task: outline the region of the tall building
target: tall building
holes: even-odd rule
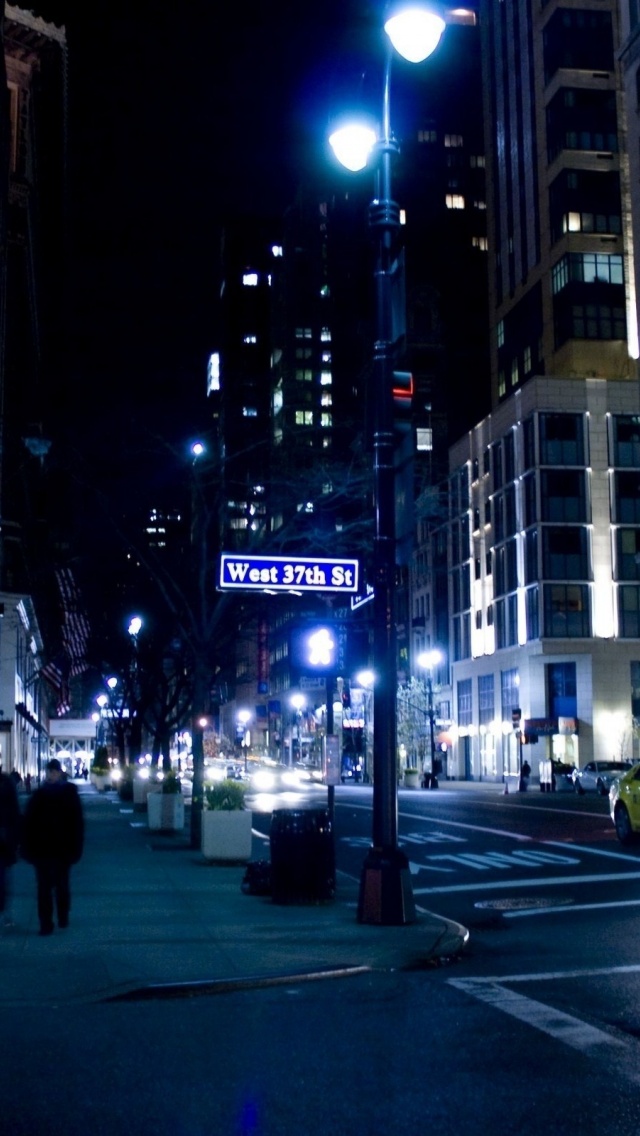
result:
[[[626,96],[619,58],[622,45],[619,5],[611,0],[592,5],[566,0],[539,5],[528,0],[483,0],[480,5],[487,155],[492,411],[451,448],[448,541],[452,738],[451,772],[460,777],[500,778],[517,771],[524,742],[531,765],[550,757],[582,765],[590,759],[636,755],[640,627],[634,613],[640,603],[640,517],[634,502],[640,482],[637,310],[633,218],[639,204],[630,177]]]

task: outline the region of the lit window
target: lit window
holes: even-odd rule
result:
[[[321,355],[321,359],[323,364],[330,364],[332,360],[332,356],[330,351],[323,351]]]
[[[258,273],[245,273],[242,278],[242,282],[244,286],[258,286]]]
[[[484,155],[471,155],[470,158],[470,164],[471,168],[485,168],[486,163]]]
[[[472,246],[481,250],[482,251],[488,251],[488,241],[487,237],[482,237],[472,237]]]
[[[500,370],[498,377],[498,393],[499,397],[503,397],[506,392],[506,381],[505,374],[504,370]]]
[[[248,522],[247,518],[231,518],[230,523],[230,529],[241,530],[248,528]]]
[[[406,211],[405,209],[400,209],[399,218],[401,226],[402,225],[406,225],[407,222]]]
[[[323,371],[320,376],[320,386],[328,386],[332,384],[332,376],[331,372]]]
[[[326,327],[321,328],[320,338],[322,342],[331,342],[332,338],[330,328]]]
[[[313,350],[311,346],[297,347],[295,353],[297,359],[307,359],[311,357]]]
[[[431,451],[433,447],[432,442],[432,429],[428,428],[418,427],[416,431],[416,443],[418,451]]]
[[[332,414],[328,413],[321,413],[321,427],[331,427],[332,423]]]
[[[330,291],[329,286],[326,284],[321,287],[320,292],[321,297],[326,298],[330,297]]]
[[[295,410],[295,425],[309,426],[313,425],[313,412],[311,411]]]
[[[283,249],[281,245],[273,245],[271,249],[272,255],[277,258],[282,257],[283,255]]]
[[[422,143],[433,143],[437,141],[437,134],[435,130],[418,130],[418,141]]]
[[[503,347],[505,340],[505,329],[504,320],[500,320],[497,326],[497,343],[498,347]]]
[[[301,381],[308,382],[312,381],[313,375],[312,369],[297,369],[295,373],[295,377],[297,381]]]
[[[302,328],[295,328],[295,339],[308,339],[312,338],[312,329],[308,327]]]
[[[246,344],[257,344],[257,337],[254,335],[245,335],[243,338],[243,342]]]
[[[243,417],[257,418],[258,414],[257,409],[253,407],[243,407]]]
[[[487,207],[486,201],[481,199],[473,200],[473,206],[477,209],[482,211],[486,211]]]
[[[445,134],[444,139],[444,147],[463,147],[463,136],[456,134]]]
[[[324,435],[322,441],[322,448],[331,448],[332,442],[332,435]]]
[[[523,362],[524,364],[524,370],[525,374],[529,374],[532,369],[532,356],[531,347],[527,346],[524,350]]]
[[[511,372],[511,385],[514,386],[518,384],[519,378],[519,371],[517,358],[512,361]]]
[[[325,483],[323,483],[321,491],[323,495],[329,495],[333,490],[333,485],[330,481]]]
[[[581,231],[582,226],[581,221],[581,214],[577,212],[569,212],[566,221],[566,231],[578,232]]]
[[[459,194],[446,194],[446,207],[449,209],[465,209],[465,200],[463,195]]]
[[[321,396],[321,406],[332,406],[332,396],[331,392],[323,392]]]
[[[207,372],[207,393],[220,390],[220,357],[218,353],[213,353],[209,358]]]

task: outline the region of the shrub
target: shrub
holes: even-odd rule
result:
[[[245,787],[239,782],[229,778],[211,785],[207,785],[204,791],[204,807],[209,810],[228,811],[240,810],[245,808]]]
[[[181,793],[182,790],[180,781],[174,772],[170,770],[164,777],[161,784],[161,793],[169,795],[173,795]]]

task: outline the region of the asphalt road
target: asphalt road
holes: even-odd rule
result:
[[[363,1136],[416,1136],[431,1132],[499,1136],[636,1136],[640,1129],[640,953],[636,926],[640,910],[640,849],[621,849],[608,819],[606,800],[534,793],[518,795],[443,789],[435,793],[400,793],[400,837],[410,857],[417,903],[470,926],[470,948],[460,960],[418,972],[381,973],[160,1003],[72,1005],[59,1009],[4,1009],[0,1027],[0,1133],[4,1136],[139,1136],[298,1136],[325,1131]],[[338,869],[357,875],[369,840],[371,791],[364,786],[335,790]],[[268,833],[269,812],[254,812],[254,825]],[[324,790],[315,790],[313,799],[322,804]]]

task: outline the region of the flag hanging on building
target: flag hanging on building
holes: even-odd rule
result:
[[[70,701],[69,682],[70,666],[68,658],[64,652],[60,652],[55,656],[40,670],[40,675],[52,688],[56,696],[56,712],[60,717],[70,710]]]
[[[80,593],[70,568],[57,569],[55,573],[60,595],[62,614],[62,644],[69,661],[69,673],[71,677],[82,673],[88,668],[87,653],[89,634],[89,624],[83,609]]]
[[[61,648],[40,671],[41,676],[56,694],[56,712],[59,717],[68,713],[71,708],[69,679],[81,674],[88,669],[87,652],[90,628],[81,600],[81,596],[72,572],[68,567],[55,570],[55,576],[60,599],[61,617],[61,630],[60,634]]]

